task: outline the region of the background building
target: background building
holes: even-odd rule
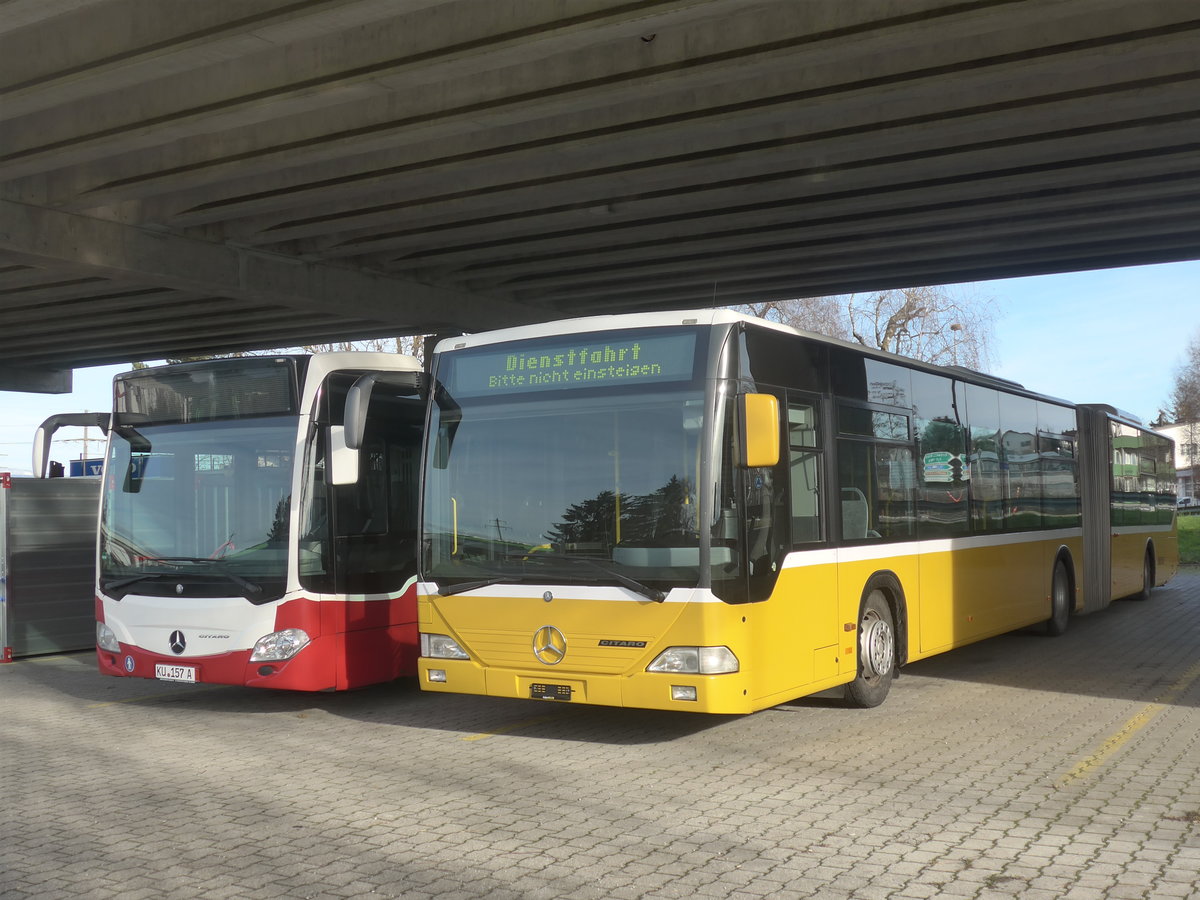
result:
[[[1185,500],[1190,504],[1200,503],[1197,497],[1197,468],[1200,463],[1200,422],[1164,425],[1155,429],[1175,441],[1175,464],[1177,475],[1178,495],[1181,505]]]

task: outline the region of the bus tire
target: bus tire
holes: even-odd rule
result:
[[[868,593],[861,606],[858,625],[858,661],[856,678],[845,686],[844,695],[847,705],[858,708],[871,708],[879,706],[887,696],[895,675],[896,644],[893,614],[884,592],[876,587]]]
[[[1071,582],[1064,560],[1058,559],[1055,564],[1052,576],[1050,617],[1045,621],[1045,634],[1052,636],[1057,636],[1065,633],[1068,627],[1072,609],[1071,596]]]
[[[1141,591],[1133,595],[1131,599],[1138,601],[1145,601],[1150,599],[1155,580],[1155,565],[1153,549],[1152,545],[1148,545],[1146,551],[1143,562],[1143,572],[1142,587]]]

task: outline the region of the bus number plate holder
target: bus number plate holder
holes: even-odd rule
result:
[[[530,699],[539,699],[559,701],[570,701],[572,697],[572,686],[564,685],[534,682],[530,684]]]
[[[155,664],[155,679],[161,680],[185,683],[197,683],[197,671],[196,667],[164,664]]]

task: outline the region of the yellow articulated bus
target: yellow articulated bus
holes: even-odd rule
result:
[[[418,587],[421,685],[425,690],[647,708],[742,714],[842,685],[849,704],[868,708],[883,701],[899,666],[984,638],[1042,622],[1052,635],[1064,632],[1072,615],[1101,609],[1118,596],[1146,596],[1177,569],[1172,443],[1110,407],[1072,405],[966,369],[933,366],[723,311],[705,311],[587,318],[450,339],[437,346],[423,466],[422,546]]]

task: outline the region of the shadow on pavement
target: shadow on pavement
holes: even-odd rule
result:
[[[145,679],[120,679],[99,675],[91,651],[78,653],[26,659],[0,668],[0,691],[36,690],[75,701],[87,711],[127,703],[170,715],[182,708],[241,716],[325,715],[387,727],[427,729],[459,734],[464,741],[517,732],[523,737],[620,745],[668,742],[719,727],[740,717],[574,705],[536,701],[422,693],[413,678],[345,693],[297,693],[224,686],[171,684]],[[1200,574],[1187,573],[1158,589],[1147,603],[1117,601],[1108,610],[1073,619],[1066,635],[1052,639],[1030,630],[1003,635],[909,665],[892,691],[910,696],[934,691],[939,680],[1146,702],[1151,702],[1181,680],[1196,660],[1195,648],[1200,645]],[[775,711],[831,711],[842,706],[836,691],[779,704]],[[1200,707],[1199,677],[1171,700],[1177,706]]]

